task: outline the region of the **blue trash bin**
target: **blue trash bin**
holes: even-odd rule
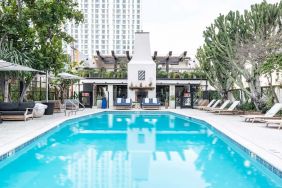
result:
[[[107,107],[107,102],[106,98],[102,98],[102,103],[101,107],[102,109],[106,109]]]

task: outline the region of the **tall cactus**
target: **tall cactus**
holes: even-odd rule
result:
[[[270,55],[279,51],[282,44],[281,30],[282,6],[282,2],[274,4],[270,4],[266,2],[262,2],[261,4],[256,4],[251,6],[250,10],[246,10],[242,13],[230,11],[227,15],[221,15],[215,19],[214,23],[209,26],[204,32],[205,44],[198,51],[197,56],[201,66],[204,70],[209,65],[217,63],[220,68],[211,69],[205,73],[217,76],[217,83],[211,81],[211,84],[216,85],[226,86],[226,80],[232,81],[249,95],[249,96],[254,102],[258,111],[264,102],[262,98],[261,87],[259,78],[261,77],[259,69]],[[242,77],[247,83],[247,87],[251,90],[247,90],[243,83]]]

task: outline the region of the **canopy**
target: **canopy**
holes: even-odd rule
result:
[[[24,71],[35,72],[39,72],[38,70],[25,66],[13,63],[8,62],[3,60],[0,60],[0,71]]]
[[[59,73],[58,76],[63,79],[75,80],[79,80],[83,79],[83,78],[76,75],[71,74],[63,72],[64,73]]]

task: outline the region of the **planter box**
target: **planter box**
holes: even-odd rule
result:
[[[97,103],[97,108],[101,108],[102,106],[102,99],[97,99],[96,103],[97,101],[96,105]]]
[[[171,109],[175,109],[175,100],[170,100],[169,103],[169,105]]]

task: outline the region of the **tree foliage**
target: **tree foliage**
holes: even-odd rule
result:
[[[221,15],[214,20],[214,21],[203,33],[205,41],[204,45],[198,49],[197,55],[201,68],[206,74],[212,85],[221,92],[227,92],[235,86],[239,86],[253,101],[257,109],[261,109],[265,101],[261,92],[260,77],[265,72],[263,67],[270,67],[266,65],[273,55],[275,56],[280,53],[282,42],[281,28],[282,12],[282,2],[274,4],[270,4],[264,1],[263,3],[257,4],[251,6],[250,10],[245,10],[243,13],[231,11],[226,15]],[[244,84],[245,81],[247,85]]]
[[[9,0],[0,2],[0,47],[3,44],[12,44],[12,50],[6,54],[14,53],[16,51],[29,57],[30,62],[20,61],[22,59],[15,59],[17,56],[8,60],[13,63],[24,64],[36,69],[46,71],[50,71],[57,73],[64,67],[64,63],[67,62],[68,57],[63,50],[63,43],[71,43],[74,39],[64,31],[64,24],[73,21],[77,24],[83,20],[83,16],[81,12],[77,10],[78,4],[73,0]],[[30,74],[22,74],[21,78],[24,82],[24,89],[30,84],[31,79],[28,79]],[[21,94],[24,95],[25,91]]]

